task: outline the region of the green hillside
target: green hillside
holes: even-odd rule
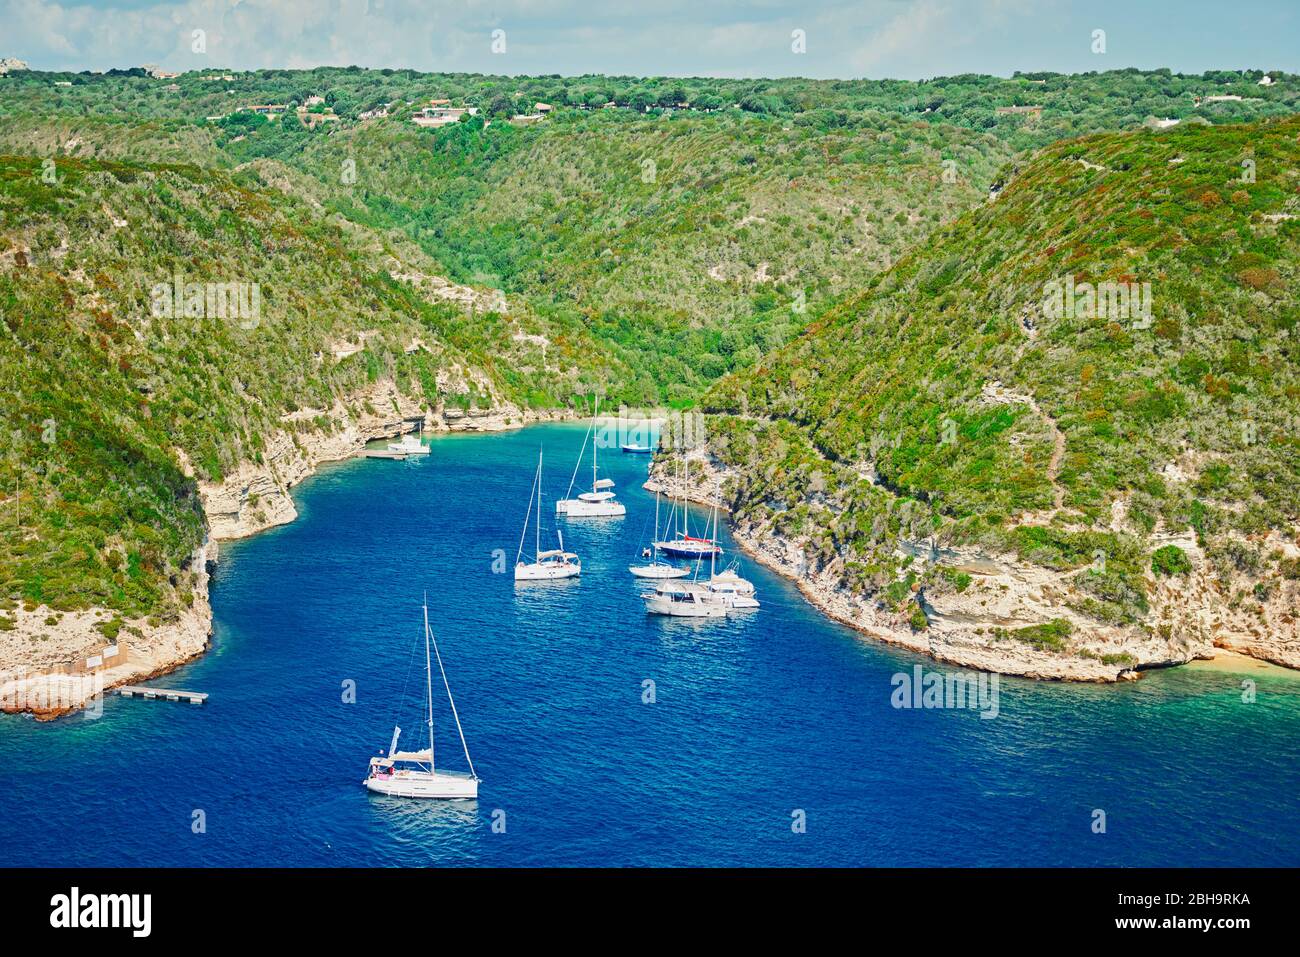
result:
[[[731,490],[741,514],[796,534],[811,526],[820,557],[845,556],[860,587],[886,591],[901,573],[892,551],[900,539],[974,543],[1056,569],[1101,566],[1079,574],[1083,609],[1104,622],[1140,621],[1146,606],[1142,576],[1152,568],[1150,533],[1193,529],[1222,573],[1278,571],[1278,557],[1251,543],[1273,528],[1293,540],[1300,503],[1300,391],[1295,330],[1300,311],[1296,288],[1300,241],[1300,120],[1097,136],[1050,145],[1023,167],[996,200],[959,219],[750,373],[726,378],[705,397],[705,407],[720,414],[715,445],[743,477]],[[1049,282],[1071,278],[1077,283],[1151,283],[1151,317],[1100,308],[1057,317],[1043,307]],[[1155,556],[1157,572],[1182,563],[1176,549]],[[1126,518],[1113,524],[1117,501]]]
[[[1193,527],[1212,541],[1294,521],[1285,490],[1295,477],[1293,299],[1294,221],[1278,217],[1295,198],[1295,120],[1295,78],[1260,87],[1258,71],[1176,75],[1168,71],[949,77],[928,82],[468,76],[351,69],[193,73],[160,80],[132,70],[101,74],[11,73],[0,85],[0,362],[10,387],[0,399],[8,445],[0,466],[0,601],[166,614],[189,595],[184,567],[204,525],[180,452],[200,479],[216,480],[259,455],[289,413],[326,407],[383,378],[434,404],[553,408],[599,388],[611,403],[707,405],[744,480],[736,501],[786,528],[810,528],[828,555],[851,549],[857,575],[884,588],[898,579],[889,542],[928,535],[998,544],[1059,565],[1104,548],[1115,559],[1096,588],[1098,614],[1130,620],[1142,613],[1135,573],[1148,562],[1142,534],[1097,532],[1121,495],[1136,529]],[[1152,282],[1156,306],[1151,327],[1038,316],[1043,283],[1063,276]],[[154,289],[180,276],[183,282],[244,283],[261,291],[259,322],[156,315]],[[506,310],[443,304],[400,276],[446,277],[477,298],[504,291]],[[479,112],[443,129],[417,128],[410,115],[436,97]],[[1163,469],[1191,449],[1196,485],[1169,484]],[[473,371],[474,384],[442,395],[438,383],[451,367]],[[1249,562],[1239,541],[1221,539],[1225,560]],[[1186,121],[1159,134],[1142,128],[1154,116]],[[542,119],[511,122],[541,101],[555,107]],[[336,119],[304,127],[297,105]],[[359,341],[359,351],[335,362],[332,346]],[[274,121],[245,109],[256,104],[284,108]],[[1242,159],[1254,160],[1255,182],[1241,183]],[[809,501],[837,503],[812,521]],[[1250,444],[1231,446],[1249,420]]]
[[[433,270],[420,254],[353,226],[345,227],[268,185],[254,168],[233,176],[189,166],[119,164],[62,158],[48,167],[38,159],[0,156],[0,214],[6,227],[0,249],[0,372],[8,385],[0,395],[0,414],[6,426],[4,457],[0,464],[0,595],[61,608],[103,605],[130,615],[160,612],[189,596],[183,571],[204,530],[194,481],[181,474],[177,451],[187,454],[199,479],[218,480],[241,460],[259,461],[267,434],[297,409],[328,407],[381,377],[430,402],[558,406],[579,383],[614,376],[580,328],[567,332],[517,311],[512,317],[431,302],[387,273],[396,258],[409,270]],[[184,282],[257,284],[259,312],[212,314],[213,301],[199,300],[201,316],[174,309],[176,276]],[[438,394],[437,372],[454,364],[479,371],[487,387],[469,394]],[[373,333],[359,352],[335,362],[330,344],[354,341],[362,330]],[[529,335],[550,340],[546,356]]]

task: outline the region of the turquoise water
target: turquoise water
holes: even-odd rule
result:
[[[494,548],[514,561],[538,447],[545,442],[547,513],[567,485],[584,429],[556,424],[503,435],[438,437],[424,462],[353,461],[328,466],[294,492],[302,515],[292,524],[225,547],[213,582],[214,648],[159,684],[210,692],[206,706],[109,698],[99,720],[0,718],[0,865],[1295,865],[1300,862],[1300,683],[1291,673],[1256,669],[1257,701],[1242,703],[1241,675],[1192,667],[1162,671],[1122,686],[1077,686],[1002,679],[995,720],[970,709],[894,709],[892,676],[932,662],[873,643],[821,617],[783,580],[742,557],[740,570],[758,586],[762,610],[719,622],[647,618],[626,568],[646,536],[654,499],[639,488],[649,459],[612,452],[602,457],[629,512],[623,520],[565,524],[565,543],[584,560],[580,580],[520,587],[492,569]],[[421,722],[420,601],[425,592],[482,787],[477,803],[423,803],[371,796],[361,785],[369,757],[387,745],[396,720],[414,746]],[[440,764],[464,767],[444,698],[436,714]],[[1106,833],[1092,833],[1094,808],[1106,813]],[[656,703],[642,703],[644,680],[655,681]],[[347,681],[356,682],[356,703],[342,701]],[[791,829],[796,809],[805,814],[806,832]]]

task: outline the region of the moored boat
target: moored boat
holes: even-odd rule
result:
[[[533,488],[530,494],[529,507],[522,533],[514,573],[515,582],[553,580],[575,577],[581,573],[581,564],[578,554],[564,550],[562,534],[556,529],[559,549],[544,550],[540,549],[541,503],[542,452],[539,448],[539,458]],[[535,504],[536,508],[535,545],[534,560],[527,563],[523,561],[523,549],[527,531]]]
[[[395,727],[387,753],[370,758],[368,774],[363,783],[370,792],[398,797],[449,799],[472,799],[477,797],[480,780],[475,772],[439,651],[428,622],[427,600],[424,609],[424,632],[426,656],[426,683],[428,747],[414,751],[398,751],[401,728]],[[438,770],[435,764],[433,706],[430,648],[435,654],[469,769],[468,773]]]
[[[556,514],[571,518],[594,517],[618,517],[626,514],[625,506],[617,501],[613,488],[615,484],[611,479],[599,477],[597,448],[598,442],[595,435],[598,410],[598,399],[593,414],[592,424],[585,439],[566,498],[556,501]],[[576,498],[570,497],[588,440],[592,447],[592,490],[579,493]]]
[[[641,558],[650,559],[646,564],[629,566],[630,573],[638,578],[664,580],[684,577],[689,574],[689,569],[673,565],[660,557],[658,544],[659,526],[660,496],[656,491],[655,514],[655,528],[651,546],[643,549]]]

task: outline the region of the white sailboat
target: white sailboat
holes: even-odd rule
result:
[[[615,494],[612,490],[615,484],[611,479],[599,477],[597,449],[598,444],[594,436],[597,420],[599,399],[597,398],[591,427],[585,440],[566,497],[556,502],[556,514],[572,518],[589,517],[612,517],[626,515],[626,507],[615,499]],[[570,497],[588,440],[592,442],[592,487],[590,491],[582,492],[575,498]]]
[[[656,550],[675,557],[691,559],[697,559],[718,554],[721,550],[716,543],[705,538],[694,537],[689,534],[689,516],[686,492],[689,482],[689,461],[685,461],[681,486],[680,513],[674,502],[673,518],[680,514],[680,527],[672,538],[654,543]]]
[[[630,573],[638,578],[665,580],[684,577],[689,574],[689,569],[673,565],[660,557],[657,539],[659,535],[660,496],[656,491],[655,523],[654,536],[651,546],[643,550],[642,557],[650,559],[647,564],[629,566]]]
[[[521,537],[514,574],[515,582],[563,579],[580,575],[581,565],[578,555],[564,550],[562,535],[557,527],[556,532],[560,547],[556,549],[543,551],[540,546],[542,452],[539,448],[539,459],[533,489],[530,493],[529,507]],[[522,559],[527,530],[535,502],[537,513],[536,520],[534,561],[526,564]]]
[[[407,455],[421,455],[430,453],[430,448],[423,443],[419,432],[411,432],[403,435],[399,441],[387,443],[387,451],[393,453],[399,453]]]
[[[411,752],[397,751],[401,728],[395,727],[387,755],[372,757],[369,764],[369,773],[363,783],[370,791],[384,795],[419,798],[472,799],[477,797],[479,780],[474,769],[437,645],[429,626],[427,600],[424,609],[424,623],[426,654],[426,693],[428,704],[428,724],[429,746],[425,749]],[[440,671],[469,769],[469,774],[436,769],[434,754],[433,704],[430,651],[431,645],[439,665]]]
[[[710,618],[724,617],[727,613],[728,606],[721,595],[710,588],[708,583],[698,581],[702,557],[696,561],[695,575],[690,582],[670,581],[661,582],[654,591],[642,595],[648,613],[677,617]],[[710,552],[711,578],[716,560],[716,551]],[[714,537],[716,540],[716,504],[714,514]]]

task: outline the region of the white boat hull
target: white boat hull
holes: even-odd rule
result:
[[[514,576],[516,581],[554,580],[580,576],[581,568],[580,564],[554,565],[529,564],[529,565],[516,565]]]
[[[585,517],[609,517],[622,516],[626,514],[626,509],[623,504],[615,501],[597,502],[587,502],[577,499],[565,499],[556,502],[556,514],[574,518]]]
[[[717,618],[726,616],[726,607],[705,591],[692,589],[684,592],[680,590],[663,590],[661,585],[661,590],[643,596],[647,613],[675,617],[700,618]],[[674,601],[673,594],[680,596]]]
[[[726,607],[740,609],[748,609],[759,608],[760,604],[757,599],[751,596],[739,595],[727,595],[723,594],[718,596],[718,600],[722,602]]]
[[[398,771],[391,775],[369,777],[364,782],[367,789],[375,793],[391,796],[419,798],[458,799],[472,799],[478,797],[478,780],[469,776],[437,772],[410,772]]]
[[[665,599],[655,597],[646,599],[646,608],[648,613],[674,617],[697,618],[711,618],[724,617],[727,609],[719,604],[675,602]]]
[[[660,580],[680,578],[691,574],[689,569],[665,565],[648,565],[646,566],[629,566],[630,573],[638,578]]]

